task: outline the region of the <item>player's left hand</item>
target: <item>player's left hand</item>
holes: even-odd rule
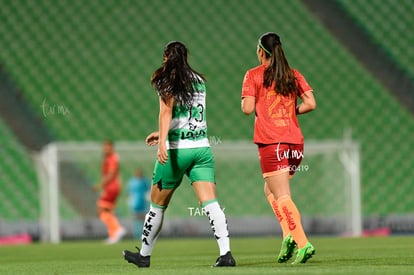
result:
[[[154,145],[158,144],[159,138],[159,132],[153,132],[149,134],[146,138],[146,144],[150,146],[154,146]]]

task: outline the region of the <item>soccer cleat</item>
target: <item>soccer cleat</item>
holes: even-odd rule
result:
[[[305,246],[297,251],[297,256],[295,260],[292,264],[306,263],[306,261],[312,257],[315,253],[315,250],[312,244],[308,242]]]
[[[224,255],[217,258],[216,262],[213,267],[231,267],[236,266],[236,262],[232,255],[230,251]]]
[[[130,263],[135,264],[138,268],[149,267],[150,265],[150,256],[142,256],[138,247],[136,247],[138,251],[138,252],[135,253],[127,250],[124,250],[123,253],[124,259]]]
[[[296,242],[295,242],[290,234],[289,234],[283,239],[279,255],[277,259],[278,263],[282,263],[286,262],[292,257],[294,250],[296,246]]]

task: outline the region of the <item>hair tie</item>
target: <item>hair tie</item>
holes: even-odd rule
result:
[[[259,41],[259,47],[261,48],[270,56],[273,54],[267,50],[262,44],[260,40]]]

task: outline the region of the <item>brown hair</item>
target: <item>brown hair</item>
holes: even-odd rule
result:
[[[266,69],[264,73],[264,79],[263,83],[265,88],[271,87],[274,82],[275,84],[275,89],[276,93],[286,96],[297,92],[296,79],[292,70],[289,65],[284,53],[280,39],[280,38],[276,33],[269,32],[262,35],[259,39],[259,47],[263,49],[267,58],[270,58],[270,65]]]
[[[164,61],[161,67],[154,72],[151,78],[151,83],[158,93],[164,102],[169,98],[174,97],[174,100],[179,104],[183,106],[189,106],[192,104],[194,93],[197,92],[196,84],[201,82],[206,79],[200,74],[191,68],[187,61],[188,51],[186,47],[183,43],[176,41],[172,41],[165,46],[164,53]]]

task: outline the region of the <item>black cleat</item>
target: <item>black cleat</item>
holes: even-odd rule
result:
[[[136,265],[136,266],[140,268],[145,267],[149,267],[150,265],[150,256],[144,256],[140,255],[140,251],[138,247],[136,247],[138,251],[137,253],[136,253],[126,250],[123,251],[123,255],[125,260],[129,262],[127,263],[132,263]]]
[[[224,255],[217,258],[216,262],[213,267],[232,267],[236,266],[236,262],[232,255],[230,251]]]

